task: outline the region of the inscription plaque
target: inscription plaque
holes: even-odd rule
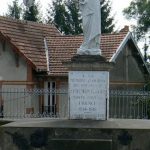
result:
[[[107,116],[108,89],[109,87],[109,72],[105,71],[70,71],[69,74],[69,93],[70,115],[70,119],[89,119],[102,120],[106,120]]]

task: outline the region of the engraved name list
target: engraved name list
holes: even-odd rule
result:
[[[88,119],[105,120],[106,118],[106,101],[107,97],[108,81],[108,76],[109,76],[108,72],[102,71],[101,72],[97,71],[73,71],[69,72],[69,85],[70,111],[70,118],[73,119]]]

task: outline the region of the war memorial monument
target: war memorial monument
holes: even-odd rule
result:
[[[113,64],[106,62],[105,58],[101,56],[100,44],[101,28],[101,17],[100,0],[85,0],[83,1],[79,1],[79,5],[82,17],[83,27],[84,38],[82,44],[77,51],[77,55],[72,58],[71,62],[66,63],[66,65],[69,69],[69,102],[70,106],[69,111],[69,115],[70,119],[84,119],[103,120],[107,120],[108,116],[109,106],[109,70],[112,68]]]

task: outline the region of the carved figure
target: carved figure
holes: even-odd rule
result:
[[[100,45],[101,26],[101,15],[100,0],[79,0],[79,5],[82,17],[83,28],[84,40],[82,44],[78,50],[77,49],[77,54],[82,55],[99,55],[101,54]]]

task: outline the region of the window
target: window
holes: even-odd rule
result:
[[[48,93],[45,95],[44,108],[44,112],[52,115],[56,115],[56,83],[54,82],[46,82],[46,89],[48,89]]]

